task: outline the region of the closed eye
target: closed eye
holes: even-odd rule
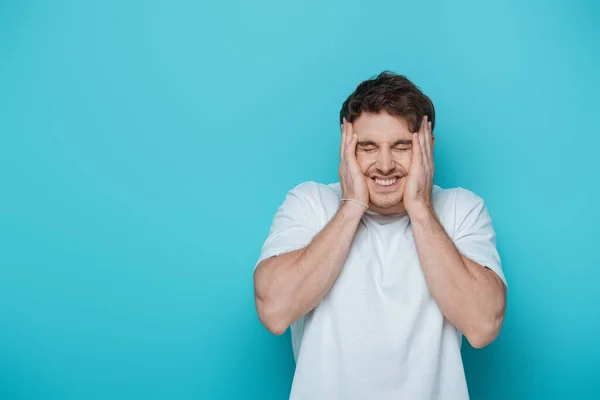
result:
[[[374,147],[369,147],[367,148],[362,148],[358,149],[366,153],[372,153],[376,151],[378,149]]]

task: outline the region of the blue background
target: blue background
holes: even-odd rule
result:
[[[252,270],[275,211],[289,189],[305,180],[331,182],[337,179],[339,127],[337,117],[342,102],[359,82],[387,68],[407,75],[432,97],[437,109],[436,183],[445,187],[461,185],[485,198],[498,234],[498,243],[510,289],[505,325],[498,340],[483,350],[462,347],[472,399],[579,399],[600,397],[600,310],[598,235],[600,217],[597,205],[600,137],[597,122],[600,89],[599,6],[594,1],[414,2],[379,1],[231,2],[165,1],[0,1],[0,399],[285,399],[289,393],[294,367],[289,333],[277,338],[262,328],[254,312]]]

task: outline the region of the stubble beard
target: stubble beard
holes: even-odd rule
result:
[[[403,197],[403,186],[396,191],[391,193],[383,194],[379,193],[370,195],[370,203],[378,208],[385,209],[394,207],[402,203]]]

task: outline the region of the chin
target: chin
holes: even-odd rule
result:
[[[380,209],[389,209],[401,206],[403,198],[403,193],[400,191],[396,192],[383,195],[379,193],[375,194],[371,194],[370,203],[374,206]]]

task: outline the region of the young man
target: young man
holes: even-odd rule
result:
[[[506,283],[495,244],[495,233],[483,200],[465,188],[443,189],[433,184],[434,167],[433,159],[435,111],[431,100],[404,76],[385,72],[372,79],[362,82],[343,104],[340,115],[342,133],[339,174],[340,182],[328,185],[311,182],[303,183],[291,190],[278,210],[254,272],[255,298],[259,319],[271,333],[281,334],[291,325],[293,349],[297,364],[291,394],[292,400],[371,399],[385,400],[410,399],[469,399],[460,351],[462,335],[476,348],[484,347],[496,338],[503,322],[506,300]]]

